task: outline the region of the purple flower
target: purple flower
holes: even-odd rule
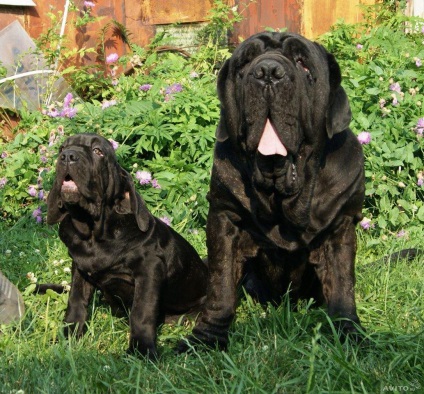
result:
[[[60,112],[60,116],[63,117],[73,118],[76,114],[77,113],[77,109],[74,107],[67,107],[62,111]]]
[[[110,64],[114,63],[119,59],[119,55],[116,53],[112,53],[106,57],[106,64]]]
[[[424,118],[419,118],[417,124],[415,128],[416,133],[420,135],[423,135],[424,131]]]
[[[368,132],[364,132],[366,131],[359,133],[358,137],[357,137],[359,142],[363,145],[365,144],[369,144],[371,141],[371,134]]]
[[[73,97],[72,93],[68,93],[65,97],[64,102],[64,108],[68,108],[70,105],[73,99]]]
[[[109,139],[109,141],[111,144],[114,150],[115,150],[119,147],[119,143],[112,139]]]
[[[178,83],[175,83],[170,86],[168,86],[165,90],[165,94],[171,94],[181,92],[183,90],[183,86],[182,85]]]
[[[38,194],[38,196],[39,200],[43,200],[44,196],[44,194],[43,190],[40,190]]]
[[[169,217],[165,216],[164,216],[159,219],[167,225],[170,226],[171,224],[171,219]]]
[[[402,238],[402,237],[406,236],[407,232],[406,234],[405,230],[403,230],[399,231],[396,235],[397,238]]]
[[[40,159],[42,163],[46,163],[48,160],[46,156],[41,156]]]
[[[8,153],[5,151],[4,150],[1,154],[1,158],[3,159],[7,157],[8,157]]]
[[[119,81],[117,78],[113,78],[112,81],[112,85],[114,86],[118,85]]]
[[[7,178],[3,177],[4,178],[0,178],[0,188],[3,188],[7,182]]]
[[[102,104],[102,108],[103,110],[111,106],[113,106],[117,104],[117,101],[115,100],[112,100],[108,101],[104,101]]]
[[[42,212],[40,207],[39,207],[33,211],[32,214],[33,218],[35,219],[37,223],[41,223],[42,221]]]
[[[415,63],[417,67],[421,67],[422,65],[422,63],[421,59],[417,58],[415,62]]]
[[[90,8],[91,8],[95,7],[95,3],[94,3],[90,1],[84,1],[84,6]]]
[[[161,187],[157,180],[155,179],[154,178],[151,182],[152,187],[156,189],[161,189]]]
[[[419,186],[423,186],[424,182],[424,179],[423,178],[419,178],[417,182],[418,187]]]
[[[401,93],[401,88],[399,83],[397,81],[396,83],[392,83],[389,88],[391,91],[395,91],[396,92]]]
[[[152,85],[150,84],[144,84],[140,86],[139,89],[139,90],[144,91],[149,91],[152,87]]]
[[[356,49],[361,50],[363,47],[363,45],[358,43],[356,46]]]
[[[35,187],[33,186],[29,186],[28,191],[29,195],[33,197],[35,197],[37,195],[37,191]]]
[[[60,115],[59,111],[55,108],[54,107],[52,108],[48,111],[47,110],[47,115],[51,117],[55,118],[59,116],[60,116]]]
[[[394,106],[398,105],[399,103],[396,96],[395,95],[391,96],[393,97],[392,104]]]
[[[371,220],[367,218],[362,218],[364,219],[360,222],[360,226],[365,230],[367,230],[374,227],[374,226],[371,222]]]
[[[150,172],[146,171],[137,171],[135,175],[136,179],[138,180],[141,185],[145,185],[150,183],[152,179],[152,175]]]

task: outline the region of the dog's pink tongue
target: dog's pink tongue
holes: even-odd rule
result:
[[[71,181],[63,181],[62,186],[62,191],[72,192],[73,191],[77,191],[78,189],[78,188],[74,181],[70,180]]]
[[[287,156],[287,150],[278,137],[274,128],[271,124],[268,118],[261,138],[259,143],[258,150],[262,155],[271,155],[278,154],[283,156]]]

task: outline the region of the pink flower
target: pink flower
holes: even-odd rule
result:
[[[368,132],[364,132],[366,131],[359,133],[358,137],[357,137],[359,142],[363,145],[365,144],[369,144],[371,141],[371,134]]]
[[[161,187],[157,180],[155,179],[154,178],[151,182],[152,187],[156,189],[161,189]]]
[[[415,63],[417,67],[421,67],[422,65],[422,63],[421,59],[417,58],[415,62]]]
[[[5,186],[7,182],[7,178],[3,177],[4,178],[0,178],[0,188],[3,188]]]
[[[391,91],[395,91],[396,92],[401,93],[401,88],[399,83],[397,81],[396,83],[392,83],[389,88]]]
[[[171,219],[169,217],[165,216],[164,216],[159,219],[167,225],[170,226],[171,224]]]
[[[366,218],[362,218],[364,219],[359,223],[361,227],[365,230],[367,230],[374,227],[374,224],[372,224],[370,219]]]
[[[119,55],[116,53],[112,53],[106,57],[106,63],[109,64],[115,63],[119,58]]]
[[[108,101],[104,101],[102,104],[102,108],[103,110],[111,106],[113,106],[117,104],[117,101],[115,100],[112,100]]]
[[[28,192],[30,196],[35,197],[37,195],[37,191],[35,187],[34,186],[31,186],[28,188]]]
[[[95,7],[95,3],[94,3],[91,1],[84,1],[84,6],[90,8],[91,8]]]
[[[361,50],[363,47],[363,45],[358,43],[356,46],[356,49]]]
[[[406,236],[407,232],[406,234],[405,230],[400,230],[402,231],[399,231],[396,235],[397,238],[401,238]]]
[[[150,172],[146,171],[137,171],[135,175],[136,179],[138,180],[141,185],[145,185],[150,183],[152,179],[152,175]]]
[[[417,124],[415,128],[416,133],[420,135],[423,135],[424,131],[424,118],[419,118]]]
[[[152,85],[150,84],[144,84],[140,86],[139,89],[139,90],[144,91],[149,91],[152,87]]]
[[[112,139],[109,139],[109,141],[111,144],[114,150],[115,150],[119,147],[119,143]]]

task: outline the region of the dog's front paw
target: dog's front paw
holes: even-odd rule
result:
[[[66,322],[65,323],[65,327],[64,325],[63,331],[65,338],[67,338],[74,337],[79,338],[83,336],[86,328],[84,323]]]
[[[131,341],[128,348],[126,352],[128,355],[148,357],[150,360],[155,361],[158,359],[158,355],[156,347],[154,344],[146,345],[148,344],[139,344],[141,343],[135,341]]]
[[[199,349],[197,348],[205,347],[209,348],[222,350],[226,350],[228,345],[228,337],[227,333],[219,335],[201,332],[194,330],[193,334],[184,339],[180,340],[175,350],[179,354],[183,353],[188,352],[194,348]]]

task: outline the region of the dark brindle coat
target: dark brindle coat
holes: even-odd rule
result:
[[[198,309],[204,299],[206,284],[207,268],[191,245],[168,226],[151,214],[140,196],[136,191],[130,175],[118,165],[112,146],[105,138],[94,134],[80,134],[68,138],[62,146],[58,157],[54,185],[48,197],[48,210],[47,221],[51,224],[60,222],[59,235],[67,247],[72,261],[72,283],[65,317],[66,333],[75,332],[77,336],[82,335],[87,317],[87,308],[95,288],[100,289],[114,312],[130,310],[130,329],[129,352],[137,351],[152,356],[156,354],[155,340],[157,327],[166,315],[182,314]],[[39,291],[50,287],[41,285]]]
[[[363,153],[360,145],[349,127],[351,113],[348,99],[341,85],[341,73],[335,58],[320,45],[295,34],[279,33],[260,33],[244,41],[223,66],[218,76],[218,92],[221,103],[221,119],[218,127],[209,197],[210,207],[207,225],[208,262],[210,271],[207,298],[202,316],[195,328],[189,341],[223,346],[227,345],[228,329],[234,317],[237,298],[237,287],[245,276],[256,278],[254,286],[260,300],[278,302],[289,288],[293,299],[314,297],[318,303],[326,303],[331,316],[343,318],[342,328],[346,332],[354,332],[359,321],[356,310],[354,292],[354,264],[356,249],[355,226],[360,219],[364,195]]]

